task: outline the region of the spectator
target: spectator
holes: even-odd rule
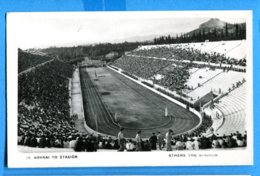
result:
[[[31,139],[30,144],[29,146],[31,147],[35,147],[39,144],[37,144],[37,140],[34,135],[33,135]]]
[[[138,131],[135,138],[136,140],[136,151],[142,151],[142,142],[141,135],[141,131]]]
[[[218,143],[220,148],[225,148],[225,144],[223,138],[224,137],[219,137],[218,139]]]
[[[200,149],[200,145],[199,138],[197,137],[192,138],[195,140],[193,142],[194,150],[199,150]]]
[[[157,137],[157,138],[159,149],[162,150],[163,141],[163,137],[159,131]]]
[[[120,128],[120,133],[119,131],[118,136],[119,150],[117,151],[121,151],[120,152],[125,150],[125,142],[124,133],[123,135],[124,128]]]
[[[218,143],[218,138],[216,137],[215,136],[212,140],[212,148],[220,148],[219,141]]]
[[[152,135],[149,139],[150,145],[151,143],[151,148],[152,150],[156,150],[157,138],[155,134],[156,133],[152,133]]]
[[[43,134],[40,138],[39,143],[39,148],[44,148],[48,145],[46,143],[45,137]]]
[[[245,145],[243,139],[242,141],[242,136],[238,136],[236,142],[238,147],[244,147]]]
[[[69,148],[69,142],[66,137],[63,137],[63,141],[64,139],[63,144],[63,148]]]
[[[76,145],[76,139],[74,137],[70,136],[69,137],[69,142],[70,140],[69,144],[69,148],[73,148],[74,149]]]
[[[151,151],[151,146],[149,140],[147,140],[142,143],[143,145],[143,151]]]
[[[83,140],[81,136],[79,137],[77,137],[74,149],[76,152],[80,152],[84,150],[85,147],[84,146]]]
[[[127,151],[135,151],[136,147],[131,139],[126,143],[126,147]]]
[[[194,150],[194,146],[193,142],[192,142],[190,137],[188,137],[188,139],[185,144],[186,150]]]
[[[175,146],[176,150],[184,150],[185,148],[185,142],[182,141],[181,138],[178,138],[176,141]]]
[[[166,151],[172,151],[171,141],[172,137],[172,132],[173,132],[170,128],[169,130],[166,134]]]

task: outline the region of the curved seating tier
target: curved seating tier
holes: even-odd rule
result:
[[[226,96],[219,100],[219,103],[214,106],[221,111],[223,113],[224,117],[224,122],[222,126],[215,132],[220,135],[233,133],[237,131],[241,132],[239,133],[244,133],[244,131],[246,131],[245,125],[246,127],[246,88],[245,84],[230,92],[227,96]]]

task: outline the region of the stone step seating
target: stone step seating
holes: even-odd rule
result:
[[[160,56],[162,55],[166,56],[165,55],[166,52],[168,56],[168,49],[175,48],[189,49],[198,50],[202,52],[211,53],[213,54],[215,52],[221,54],[223,54],[229,57],[236,59],[240,59],[246,56],[246,44],[245,40],[237,40],[235,41],[226,41],[208,42],[192,43],[178,44],[174,44],[154,45],[148,45],[142,46],[135,50],[136,51],[145,50],[149,50],[145,55],[162,57]],[[154,49],[155,50],[157,51],[155,53]]]
[[[202,52],[213,53],[215,52],[221,54],[225,54],[227,53],[227,56],[238,58],[242,56],[234,53],[232,54],[228,54],[231,50],[235,50],[239,51],[243,56],[245,52],[245,44],[244,46],[245,41],[241,40],[237,40],[239,41],[231,41],[225,42],[221,41],[215,42],[197,43],[193,43],[188,45],[181,45],[178,47],[185,48],[191,48],[202,51]]]
[[[226,55],[228,57],[236,59],[241,59],[246,57],[246,43],[245,41],[241,41],[241,44],[237,47],[227,52]]]
[[[197,86],[198,88],[198,84],[202,84],[201,85],[205,82],[209,80],[218,74],[222,72],[222,70],[220,69],[210,70],[207,66],[206,68],[202,68],[192,73],[191,74],[189,79],[188,79],[186,84],[190,87],[196,88]]]
[[[234,84],[238,81],[242,81],[243,78],[245,78],[246,74],[241,72],[229,71],[227,72],[223,72],[214,77],[210,80],[201,85],[201,86],[188,94],[188,96],[194,98],[192,99],[197,99],[197,97],[202,97],[212,90],[218,92],[220,88],[222,92],[227,92],[229,88],[231,88],[233,84]],[[224,80],[226,81],[223,81]]]
[[[190,75],[195,73],[195,72],[199,71],[199,68],[193,67],[195,68],[190,68],[189,71]]]
[[[208,51],[213,49],[219,46],[221,44],[218,42],[209,42],[205,43],[190,43],[189,45],[183,46],[181,47],[184,48],[192,48],[196,50],[199,50],[203,52],[208,52]]]
[[[228,43],[224,42],[222,43],[217,47],[210,51],[213,52],[219,53],[221,54],[225,54],[229,51],[235,48],[235,47],[239,47],[241,43],[241,41],[234,41],[230,42],[226,42]]]
[[[237,131],[244,133],[245,129],[246,121],[246,87],[247,86],[243,85],[242,86],[233,91],[228,95],[222,98],[218,104],[215,104],[215,107],[219,109],[222,113],[224,117],[224,121],[222,126],[216,131],[216,134],[222,135],[224,134],[228,135]]]

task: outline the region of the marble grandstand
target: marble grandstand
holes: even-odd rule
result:
[[[211,116],[213,120],[212,128],[214,133],[220,135],[228,134],[237,132],[244,133],[246,129],[246,47],[245,40],[239,40],[237,41],[224,41],[214,42],[192,43],[161,45],[156,45],[140,46],[136,49],[115,61],[112,65],[122,69],[122,71],[131,74],[139,79],[148,83],[153,87],[163,89],[168,92],[171,92],[173,96],[179,95],[185,101],[194,105],[196,104],[202,106],[207,114]],[[216,119],[216,111],[218,117]]]

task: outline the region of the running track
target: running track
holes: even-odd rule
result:
[[[118,124],[115,123],[113,117],[106,106],[103,102],[100,94],[97,88],[94,84],[85,68],[80,68],[80,75],[83,100],[84,109],[85,117],[86,122],[89,127],[99,132],[110,135],[116,136],[120,128]],[[170,102],[171,108],[175,110],[175,117],[170,118],[169,122],[166,124],[158,124],[158,128],[142,129],[142,134],[143,138],[151,136],[151,133],[159,131],[163,134],[166,133],[169,128],[173,129],[174,134],[186,133],[185,132],[195,127],[200,121],[198,117],[192,113],[185,109],[173,103],[168,100],[141,86],[119,74],[111,70],[104,68],[112,74],[122,85],[132,89],[139,92],[144,97],[148,98],[151,103],[155,103],[161,106],[169,105]],[[138,129],[130,128],[126,128],[124,133],[126,137],[134,137]]]

